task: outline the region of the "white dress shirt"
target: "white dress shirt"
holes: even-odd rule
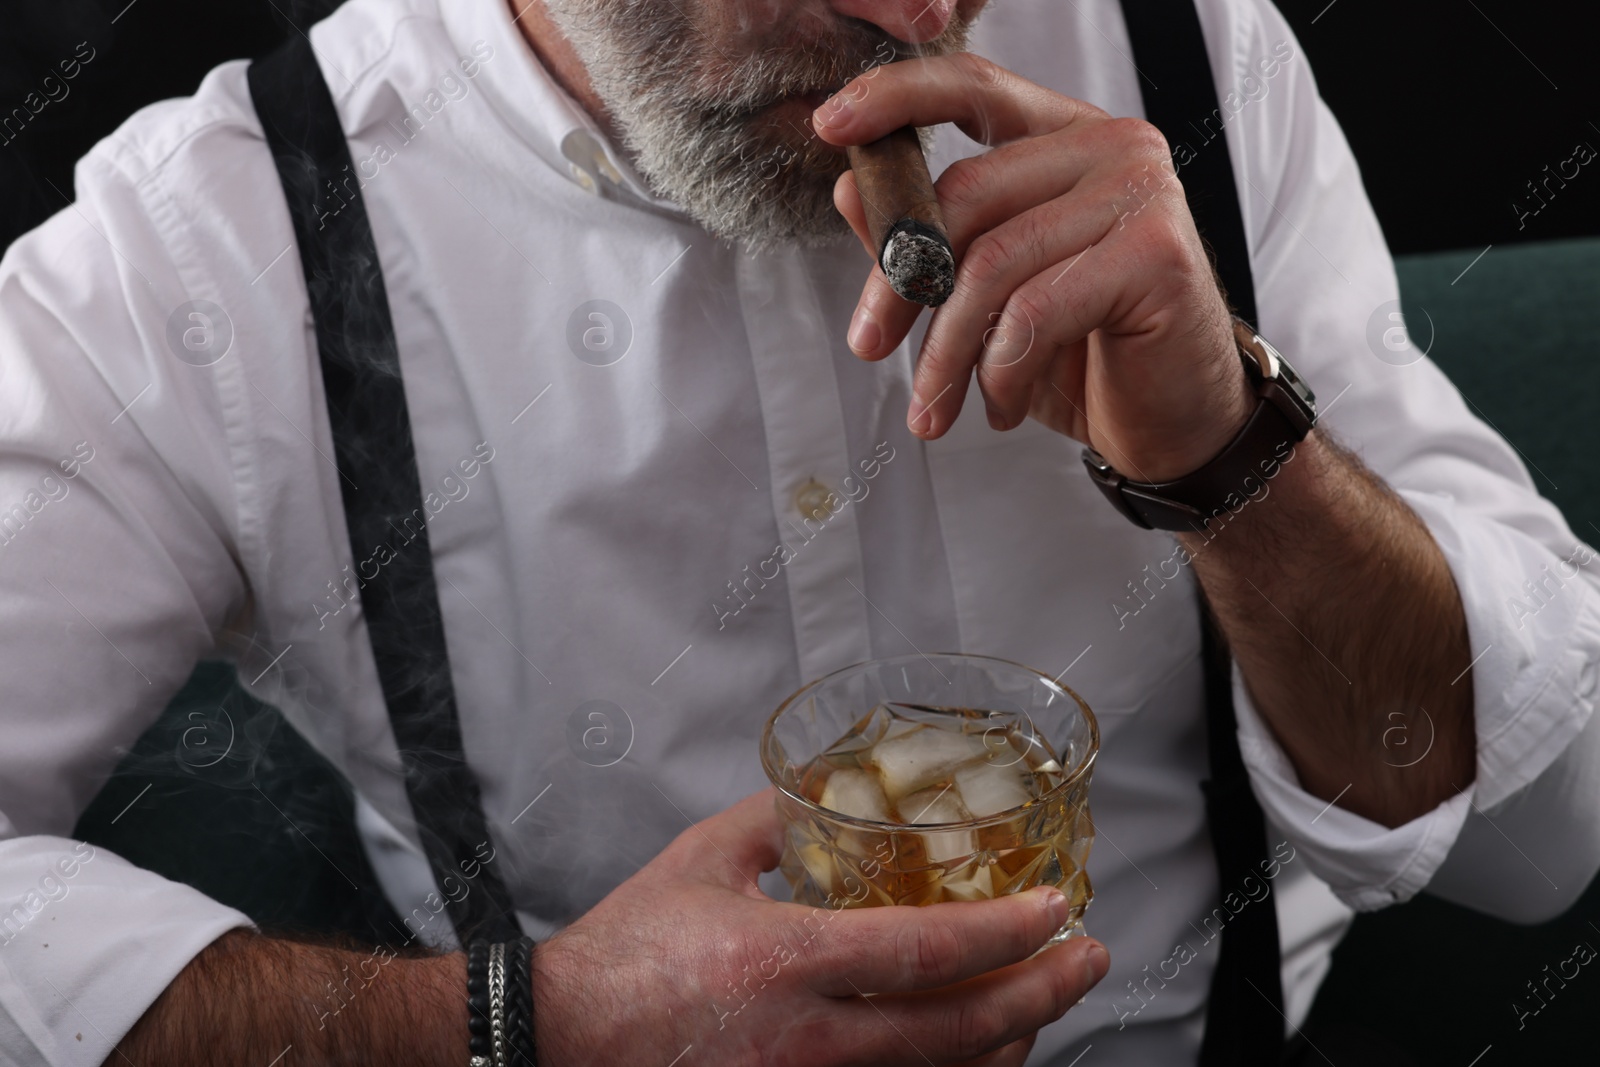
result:
[[[911,360],[923,330],[881,364],[858,361],[843,339],[869,260],[854,242],[826,252],[749,255],[716,240],[641,186],[619,153],[537,64],[500,0],[353,0],[311,33],[361,173],[399,342],[466,750],[481,787],[497,859],[528,932],[540,937],[580,915],[683,829],[764,785],[755,743],[770,710],[805,681],[852,662],[916,650],[992,653],[1062,676],[1100,717],[1089,932],[1109,945],[1113,969],[1085,1001],[1042,1032],[1030,1063],[1068,1063],[1092,1043],[1094,1065],[1192,1063],[1218,946],[1200,933],[1219,890],[1197,782],[1206,775],[1195,582],[1167,535],[1132,528],[1086,480],[1077,444],[1030,421],[1007,434],[988,429],[976,388],[951,433],[925,445],[904,430]],[[69,837],[75,819],[202,656],[225,654],[360,790],[362,829],[388,892],[424,942],[452,942],[421,858],[358,602],[344,607],[351,559],[303,281],[277,176],[249,100],[243,63],[216,69],[193,97],[145,108],[78,165],[75,204],[14,244],[0,265],[0,903],[0,1057],[17,1064],[97,1064],[191,957],[245,915]],[[1302,1020],[1349,916],[1434,888],[1462,902],[1528,921],[1563,911],[1600,861],[1600,812],[1576,801],[1600,772],[1591,715],[1600,661],[1595,565],[1506,443],[1476,418],[1430,360],[1378,359],[1367,338],[1375,310],[1399,296],[1391,262],[1350,153],[1283,18],[1264,0],[1202,0],[1200,7],[1249,235],[1262,329],[1318,391],[1327,425],[1400,491],[1436,536],[1462,592],[1471,636],[1479,763],[1473,788],[1410,823],[1388,830],[1307,792],[1238,684],[1241,747],[1285,865],[1275,882],[1290,1024]],[[1012,0],[981,16],[973,48],[1036,82],[1126,116],[1143,110],[1117,0]],[[1175,977],[1133,999],[1183,941],[1193,950]],[[944,128],[934,170],[981,148]],[[822,523],[803,516],[830,489],[840,505]],[[707,1003],[706,1062],[714,1062],[715,1005]]]

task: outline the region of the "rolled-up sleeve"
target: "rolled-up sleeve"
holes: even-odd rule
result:
[[[1303,791],[1289,760],[1257,713],[1236,668],[1234,688],[1242,752],[1263,806],[1307,854],[1312,868],[1354,909],[1371,910],[1408,899],[1425,887],[1459,903],[1514,920],[1534,923],[1555,917],[1576,901],[1600,863],[1600,820],[1593,817],[1593,793],[1575,785],[1600,780],[1600,747],[1576,742],[1591,720],[1600,672],[1600,599],[1586,573],[1600,558],[1576,539],[1565,553],[1553,552],[1514,528],[1463,512],[1448,498],[1407,491],[1403,495],[1428,526],[1450,566],[1463,602],[1476,661],[1461,683],[1473,685],[1477,753],[1475,783],[1429,812],[1391,830]],[[1433,741],[1431,721],[1425,717],[1387,747],[1389,763],[1404,766],[1426,759]]]
[[[1262,96],[1246,105],[1228,129],[1251,246],[1262,328],[1316,389],[1324,412],[1322,424],[1392,485],[1427,526],[1450,567],[1463,603],[1474,660],[1458,684],[1472,686],[1477,742],[1476,776],[1471,786],[1422,816],[1395,828],[1383,827],[1303,790],[1290,762],[1255,708],[1236,668],[1234,688],[1242,753],[1264,812],[1307,857],[1308,865],[1350,906],[1363,911],[1406,900],[1425,887],[1465,905],[1523,922],[1552,918],[1574,902],[1600,865],[1600,808],[1577,792],[1600,776],[1600,742],[1584,743],[1600,678],[1600,561],[1536,489],[1512,447],[1483,422],[1427,355],[1390,348],[1400,293],[1393,264],[1342,131],[1319,96],[1309,66],[1282,16],[1267,2],[1242,4],[1231,69],[1250,70],[1260,55],[1291,53]],[[1424,759],[1431,727],[1425,718],[1388,749],[1391,764]]]
[[[1345,904],[1358,911],[1374,910],[1411,898],[1426,885],[1454,843],[1469,810],[1469,794],[1463,791],[1429,812],[1391,830],[1303,790],[1290,761],[1250,703],[1249,696],[1236,670],[1234,691],[1241,753],[1251,778],[1252,787],[1266,815],[1306,859],[1307,865]]]
[[[6,901],[0,945],[0,1060],[17,1065],[49,1064],[53,1067],[106,1062],[113,1048],[178,972],[215,938],[229,929],[252,924],[243,913],[86,843],[48,835],[28,835],[0,843],[0,878]]]
[[[227,622],[240,620],[248,595],[236,554],[230,461],[211,367],[192,349],[184,361],[168,345],[170,319],[190,298],[134,186],[102,157],[79,164],[78,202],[12,245],[0,266],[0,692],[0,1062],[19,1065],[97,1065],[192,957],[227,928],[251,925],[245,914],[70,836],[76,821],[138,736],[156,719]],[[138,820],[137,803],[117,818]]]

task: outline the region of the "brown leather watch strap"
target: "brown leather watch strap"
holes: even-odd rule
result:
[[[1261,339],[1247,325],[1236,319],[1240,355],[1256,387],[1259,402],[1243,428],[1217,456],[1192,473],[1166,483],[1134,483],[1112,467],[1094,448],[1084,448],[1083,460],[1094,482],[1121,513],[1142,528],[1205,533],[1206,523],[1223,511],[1237,512],[1250,501],[1264,495],[1267,483],[1276,475],[1315,422],[1315,412],[1293,394],[1284,379],[1295,374],[1273,349],[1273,361],[1284,373],[1280,378],[1262,376]]]

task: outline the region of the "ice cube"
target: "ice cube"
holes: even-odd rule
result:
[[[807,843],[798,846],[795,850],[805,869],[822,893],[826,895],[833,892],[836,879],[833,858],[825,847],[816,843]]]
[[[925,789],[901,798],[896,805],[903,822],[912,825],[922,825],[963,822],[970,817],[958,798],[953,787],[947,786]],[[976,850],[976,838],[970,830],[928,832],[919,835],[929,863],[942,863],[969,855]]]
[[[953,730],[925,726],[879,742],[874,749],[871,758],[879,773],[884,791],[890,799],[897,799],[947,779],[956,766],[986,753],[980,737]]]
[[[886,705],[879,704],[854,723],[850,730],[823,753],[821,758],[831,765],[856,768],[862,766],[861,757],[898,722]]]
[[[946,899],[955,900],[972,900],[991,899],[994,895],[992,868],[987,864],[975,861],[970,868],[944,877],[940,883]]]
[[[1025,763],[1003,766],[983,761],[976,761],[957,768],[954,773],[955,791],[959,793],[962,803],[975,817],[984,817],[1026,804],[1032,797],[1024,782],[1024,775],[1032,775]]]
[[[902,822],[909,825],[920,825],[962,822],[970,817],[954,788],[950,786],[928,788],[901,798],[896,805]]]
[[[839,769],[830,774],[825,783],[819,802],[823,808],[855,818],[886,822],[891,820],[888,804],[875,773],[865,770]]]

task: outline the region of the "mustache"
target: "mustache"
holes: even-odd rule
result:
[[[736,59],[718,80],[719,92],[701,97],[697,102],[706,119],[737,124],[788,98],[815,92],[832,94],[857,77],[883,65],[913,58],[943,55],[961,50],[965,42],[964,27],[953,22],[939,38],[913,46],[867,26],[841,26],[837,31],[800,45],[777,44]]]

